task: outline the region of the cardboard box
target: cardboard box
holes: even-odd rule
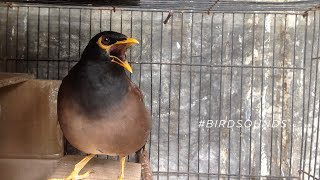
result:
[[[60,81],[48,80],[35,80],[32,75],[22,74],[0,73],[0,120],[1,124],[0,129],[0,158],[57,158],[62,157],[64,153],[63,142],[63,136],[57,120],[57,94],[60,83]]]

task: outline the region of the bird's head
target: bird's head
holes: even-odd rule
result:
[[[92,38],[89,43],[87,47],[89,46],[91,47],[98,48],[99,49],[99,53],[102,53],[104,57],[105,56],[110,57],[105,59],[109,60],[112,63],[118,64],[127,70],[132,73],[132,69],[127,60],[126,59],[126,50],[131,46],[139,43],[136,39],[132,38],[130,38],[120,33],[112,31],[105,31],[99,33]]]

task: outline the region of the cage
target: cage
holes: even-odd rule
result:
[[[151,1],[147,0],[133,1],[47,1],[26,1],[6,2],[0,3],[0,71],[7,72],[32,73],[39,79],[62,79],[77,61],[90,38],[100,31],[109,30],[117,31],[138,39],[140,44],[129,49],[128,56],[134,72],[130,77],[140,88],[144,94],[145,102],[152,115],[152,131],[147,145],[154,179],[320,179],[320,150],[319,146],[320,116],[320,85],[318,81],[319,70],[320,16],[320,4],[318,0],[267,0],[261,1],[245,0],[181,1],[175,0]],[[68,145],[65,153],[75,152]]]

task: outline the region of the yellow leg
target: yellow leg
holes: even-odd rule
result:
[[[93,171],[91,170],[88,171],[83,174],[79,175],[79,173],[88,162],[96,155],[93,154],[91,154],[89,155],[84,158],[78,163],[75,165],[74,169],[71,173],[70,175],[65,178],[60,179],[58,178],[48,179],[51,180],[80,180],[88,177]]]
[[[120,177],[119,175],[118,180],[124,180],[124,170],[126,158],[124,155],[124,157],[120,157],[120,164],[121,168],[120,171]]]

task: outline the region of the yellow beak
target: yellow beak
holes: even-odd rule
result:
[[[112,45],[126,44],[129,46],[130,46],[134,44],[139,44],[139,41],[133,38],[127,38],[127,39],[120,41],[118,41]]]
[[[111,56],[113,59],[110,61],[117,64],[123,67],[131,73],[133,72],[132,69],[127,60],[121,60],[118,58],[114,56]]]
[[[132,69],[127,60],[123,59],[125,60],[120,60],[120,59],[114,56],[111,57],[113,58],[111,62],[117,63],[119,65],[123,67],[131,73],[133,72]],[[129,47],[135,44],[139,44],[139,41],[135,40],[137,39],[131,38],[127,38],[127,39],[120,41],[118,41],[112,45],[123,45],[125,47]]]

